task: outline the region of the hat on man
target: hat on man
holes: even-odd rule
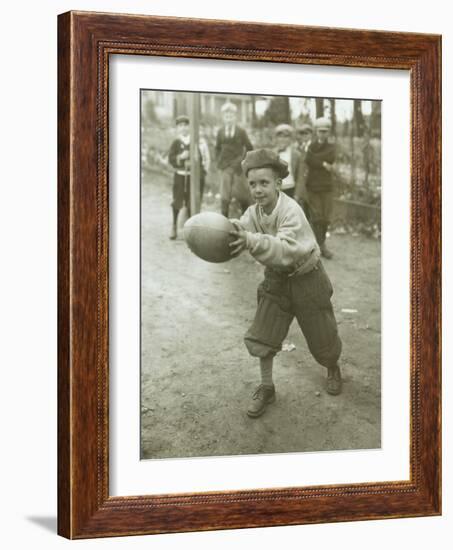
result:
[[[289,174],[288,164],[285,161],[281,160],[278,154],[272,150],[264,148],[258,149],[247,152],[245,157],[241,164],[244,174],[247,176],[249,170],[259,168],[271,168],[275,170],[280,178],[285,179]]]
[[[331,120],[326,117],[319,117],[321,118],[317,118],[315,122],[315,127],[318,129],[326,129],[330,130],[332,125]]]
[[[294,131],[293,127],[288,124],[279,124],[275,129],[275,133],[277,136],[280,135],[288,137],[292,136]]]
[[[224,113],[228,111],[231,112],[236,113],[237,111],[237,106],[233,103],[231,101],[227,101],[222,105],[221,109],[221,113]]]
[[[310,124],[305,123],[298,127],[297,128],[297,132],[298,134],[305,133],[312,133],[313,130]]]
[[[189,117],[186,115],[181,115],[177,117],[176,118],[175,123],[176,125],[183,124],[189,124]]]

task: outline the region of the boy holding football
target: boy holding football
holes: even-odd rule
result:
[[[246,249],[259,262],[265,266],[264,281],[258,286],[258,304],[254,321],[246,333],[244,341],[251,356],[260,358],[261,383],[254,393],[247,411],[248,416],[255,418],[262,415],[269,404],[275,401],[275,389],[272,376],[274,355],[278,354],[295,316],[304,335],[311,353],[318,363],[327,368],[326,390],[329,394],[338,395],[343,387],[338,361],[341,353],[342,344],[337,331],[337,324],[330,299],[333,292],[331,284],[320,259],[320,250],[313,232],[299,204],[281,191],[281,182],[288,174],[288,165],[271,149],[260,149],[248,152],[241,164],[255,204],[249,207],[239,220],[234,220],[235,230],[231,232],[235,239],[230,245],[233,258]]]

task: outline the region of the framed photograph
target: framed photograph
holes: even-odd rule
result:
[[[59,15],[58,194],[59,309],[58,386],[58,532],[67,539],[437,515],[441,514],[440,225],[441,197],[441,38],[435,35],[81,12]]]

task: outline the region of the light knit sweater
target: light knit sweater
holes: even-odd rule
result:
[[[292,274],[309,272],[316,264],[320,257],[320,251],[313,232],[302,209],[296,201],[280,191],[278,200],[274,210],[267,216],[259,205],[253,205],[249,207],[238,221],[239,225],[246,231],[247,243],[247,248],[251,255],[260,263],[277,271],[283,271]]]

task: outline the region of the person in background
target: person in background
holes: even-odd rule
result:
[[[294,131],[291,125],[285,124],[280,124],[275,129],[275,136],[276,144],[275,151],[278,155],[280,159],[284,161],[288,165],[289,173],[282,181],[281,190],[293,199],[295,196],[296,185],[299,177],[300,159],[300,154],[293,142]]]
[[[215,158],[217,166],[221,173],[220,191],[221,199],[221,213],[228,218],[229,212],[229,208],[233,195],[234,189],[243,187],[245,191],[238,195],[238,200],[243,212],[248,207],[251,201],[249,192],[244,179],[241,168],[241,162],[247,152],[254,148],[248,136],[246,131],[237,124],[237,106],[228,100],[221,108],[223,123],[217,134],[215,149]]]
[[[171,204],[173,215],[173,221],[170,239],[174,241],[177,237],[177,226],[178,216],[181,209],[186,205],[188,216],[190,218],[190,139],[189,118],[185,114],[177,117],[175,121],[177,137],[172,143],[169,150],[168,161],[174,170],[173,193],[173,200]]]
[[[305,160],[308,148],[312,141],[313,130],[310,124],[305,123],[296,128],[296,136],[297,146],[300,156],[298,174],[298,181],[296,182],[295,197],[296,201],[300,204],[304,211],[308,220],[310,221],[308,200],[306,186],[306,181],[308,172],[308,168]]]
[[[307,196],[309,209],[309,218],[323,257],[330,260],[333,256],[332,252],[325,246],[326,235],[331,219],[334,195],[333,166],[335,162],[335,145],[329,142],[329,137],[331,129],[331,121],[325,117],[320,117],[315,122],[315,139],[309,146],[307,150],[305,160],[308,170],[306,181]]]
[[[296,128],[296,138],[298,151],[302,154],[306,153],[309,146],[312,140],[313,134],[313,129],[311,125],[307,123],[304,123]]]

